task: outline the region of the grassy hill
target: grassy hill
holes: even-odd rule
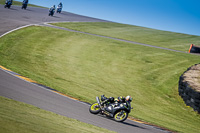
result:
[[[188,52],[189,49],[191,44],[195,44],[200,46],[200,36],[190,35],[172,32],[170,32],[158,30],[147,28],[130,25],[121,24],[117,23],[100,23],[102,22],[95,23],[81,22],[83,23],[78,23],[78,27],[76,23],[56,23],[52,24],[54,25],[67,28],[91,33],[101,35],[113,37],[131,41],[143,43],[161,47],[168,48],[176,50]]]
[[[130,115],[137,118],[177,131],[195,133],[200,131],[200,116],[191,109],[186,106],[178,94],[178,85],[179,77],[186,69],[194,64],[199,63],[199,56],[195,55],[180,53],[137,45],[132,44],[115,40],[77,33],[50,28],[34,26],[19,30],[5,36],[0,39],[0,64],[5,67],[55,89],[84,101],[91,103],[95,101],[95,97],[103,94],[116,97],[130,95],[134,97],[132,103],[133,109]],[[111,27],[106,33],[107,36],[113,36],[113,33],[119,32],[119,37],[124,39],[127,34],[135,32],[127,29],[134,30],[135,26],[117,24],[113,23],[68,23],[65,25],[84,31],[91,31],[103,34],[107,28]],[[160,39],[167,44],[171,44],[168,36],[165,37],[163,34],[169,34],[159,30],[159,34],[155,34],[153,38],[149,38],[148,42],[157,42],[159,46]],[[177,49],[185,51],[190,44],[181,46],[187,35],[189,39],[191,35],[179,34],[179,42],[183,42],[177,45]],[[199,36],[192,36],[191,38],[197,42]],[[142,34],[138,37],[142,41]],[[164,45],[171,48],[173,46]],[[111,33],[112,28],[115,32]],[[159,38],[160,34],[164,36]],[[174,40],[177,40],[172,36]],[[137,27],[139,32],[139,27]]]

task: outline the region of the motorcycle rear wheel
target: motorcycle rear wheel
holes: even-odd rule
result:
[[[126,120],[128,116],[128,113],[126,111],[122,110],[120,111],[116,113],[115,113],[114,117],[115,121],[122,122]]]
[[[98,104],[99,103],[95,103],[91,105],[89,109],[90,113],[94,114],[98,114],[101,110]]]

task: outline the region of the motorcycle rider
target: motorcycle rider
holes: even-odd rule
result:
[[[22,9],[26,9],[28,4],[28,0],[23,0],[22,5]]]
[[[55,11],[55,5],[53,5],[49,10],[49,16],[53,16],[53,15]]]
[[[129,108],[131,108],[131,106],[130,102],[132,101],[132,97],[131,96],[127,96],[125,97],[121,96],[115,99],[113,98],[115,97],[106,98],[103,102],[102,100],[101,106],[103,107],[102,109],[102,113],[105,111],[112,112],[113,109],[118,107],[122,107],[123,106],[128,109]]]
[[[101,101],[98,96],[97,98],[96,96],[96,100],[97,102],[91,105],[89,109],[90,113],[95,114],[99,114],[107,116],[114,119],[116,121],[121,122],[125,121],[128,117],[128,114],[132,111],[130,110],[134,108],[132,108],[130,103],[132,100],[131,96],[121,97],[117,97],[119,98],[114,99],[114,97],[112,97],[108,98],[103,95],[101,95]]]
[[[114,106],[120,106],[118,105],[123,104],[127,107],[130,106],[130,102],[132,101],[132,97],[130,96],[123,97],[122,96],[118,97],[118,98],[116,102],[117,105]]]
[[[54,5],[49,9],[50,13],[51,11],[55,11],[55,5]]]
[[[62,2],[60,2],[58,6],[58,7],[62,8]]]
[[[10,8],[12,4],[12,0],[6,0],[5,3],[4,8],[8,7],[9,8]]]
[[[11,6],[13,1],[14,0],[6,0],[5,4],[9,4],[7,3],[11,2]]]
[[[28,4],[28,0],[23,0],[23,4]]]
[[[118,98],[114,99],[114,97],[107,98],[106,100],[101,103],[102,107],[105,103],[116,103],[114,105],[116,106],[114,107],[121,105],[119,104],[123,103],[128,107],[129,106],[131,101],[132,101],[132,97],[130,96],[122,97],[124,96],[119,96]]]
[[[62,9],[62,6],[63,8],[61,1],[57,7],[57,13],[61,13]]]

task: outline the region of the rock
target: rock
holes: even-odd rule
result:
[[[186,105],[191,107],[196,111],[199,113],[200,113],[200,64],[195,64],[195,65],[189,68],[180,76],[179,81],[179,94],[183,99]]]

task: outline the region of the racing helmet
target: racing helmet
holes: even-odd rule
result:
[[[130,96],[126,96],[126,101],[127,101],[131,102],[132,101],[132,97]]]

